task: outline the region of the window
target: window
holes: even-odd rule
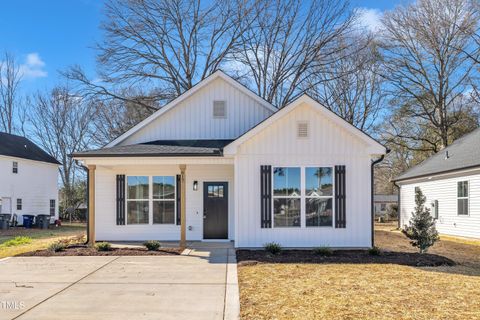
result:
[[[306,197],[305,201],[306,227],[333,226],[333,212],[332,208],[333,202],[333,169],[330,167],[307,167],[305,170],[305,183]]]
[[[225,101],[214,101],[213,104],[213,117],[216,118],[226,118],[226,106]]]
[[[50,201],[50,216],[54,216],[55,214],[56,204],[55,206],[55,201],[56,200],[52,199]]]
[[[301,201],[300,180],[300,168],[298,167],[291,168],[281,167],[276,167],[273,172],[273,197],[274,219],[274,227],[300,227],[301,220],[300,217],[301,209],[300,205]]]
[[[22,210],[22,199],[17,199],[17,210]]]
[[[153,200],[152,198],[153,206],[153,224],[175,224],[175,206],[176,200],[175,194],[176,190],[175,183],[175,176],[152,176],[153,192]]]
[[[15,174],[19,173],[18,172],[18,162],[14,161],[13,163],[12,172]]]
[[[216,186],[210,185],[208,187],[208,197],[211,198],[223,198],[224,196],[224,187],[225,186],[221,185]]]
[[[297,137],[300,138],[308,138],[309,133],[308,130],[308,122],[304,121],[302,121],[297,123]]]
[[[149,176],[127,176],[127,224],[149,224]]]
[[[468,181],[459,181],[457,184],[457,214],[460,215],[468,215],[469,213],[469,201],[468,196],[469,192],[468,187],[469,189]]]
[[[381,211],[386,211],[386,204],[385,203],[381,203],[380,208]]]

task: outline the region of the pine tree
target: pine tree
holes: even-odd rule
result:
[[[430,209],[425,207],[426,198],[423,194],[419,187],[416,189],[415,196],[416,207],[409,222],[410,225],[404,229],[405,235],[411,240],[410,242],[414,247],[418,247],[421,253],[425,253],[439,238],[438,233],[435,226],[435,222],[433,218],[430,214]]]

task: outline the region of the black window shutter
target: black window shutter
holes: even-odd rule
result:
[[[270,165],[262,165],[261,168],[261,228],[272,228],[272,194],[271,196],[272,188],[271,182],[272,176],[272,169]]]
[[[345,165],[336,165],[335,168],[335,228],[346,228],[346,194],[345,173]]]
[[[177,215],[176,223],[177,225],[181,225],[181,175],[177,175],[176,178],[176,217]]]
[[[117,225],[125,225],[125,175],[117,175],[116,178],[116,219]]]

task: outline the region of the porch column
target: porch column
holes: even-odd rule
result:
[[[186,165],[184,164],[180,164],[182,165],[179,165],[181,177],[181,194],[180,198],[181,214],[181,231],[180,244],[180,248],[185,249],[186,245],[186,177],[185,173],[186,169]]]
[[[88,165],[88,182],[89,180],[88,187],[88,245],[95,245],[95,173],[96,165]]]

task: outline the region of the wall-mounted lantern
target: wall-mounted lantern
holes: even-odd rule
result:
[[[198,190],[198,181],[195,180],[193,183],[193,190],[196,191]]]

